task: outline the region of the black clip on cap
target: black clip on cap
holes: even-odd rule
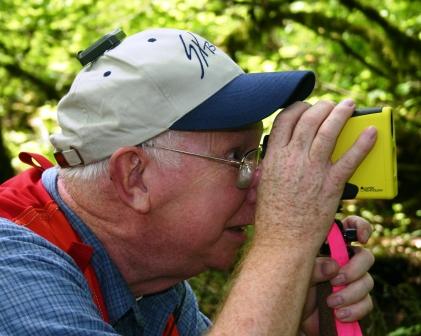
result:
[[[94,61],[104,54],[105,51],[115,48],[127,35],[119,28],[110,33],[106,34],[92,45],[83,51],[79,51],[76,57],[83,66],[89,63]]]

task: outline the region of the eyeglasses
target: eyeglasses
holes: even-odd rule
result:
[[[256,148],[246,152],[240,161],[236,160],[232,160],[221,158],[209,156],[205,155],[182,150],[170,148],[163,146],[159,146],[151,144],[142,144],[143,147],[148,147],[165,150],[178,153],[185,154],[193,156],[211,160],[233,166],[239,169],[237,179],[236,186],[240,189],[245,189],[249,188],[251,184],[253,179],[253,175],[257,168],[260,162],[261,154],[261,147]]]

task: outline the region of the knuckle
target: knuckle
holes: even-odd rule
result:
[[[334,109],[336,105],[335,102],[334,102],[330,100],[321,100],[315,104],[322,106],[323,107],[330,108],[328,109],[332,110]]]
[[[299,104],[299,105],[308,109],[309,108],[312,106],[310,103],[306,102],[305,102],[300,101],[296,103]]]
[[[366,278],[365,276],[366,287],[368,291],[371,291],[374,287],[374,281],[371,275],[367,273]]]
[[[360,226],[364,227],[365,226],[369,226],[369,222],[364,218],[356,215],[352,215],[348,217],[350,222],[351,222],[356,226],[360,227]]]
[[[283,113],[279,113],[276,119],[280,119],[287,118],[290,114],[289,112],[297,111],[297,110],[305,112],[304,111],[311,107],[311,106],[309,103],[305,102],[297,101],[290,105],[285,108],[282,112]]]
[[[342,187],[346,181],[347,179],[347,174],[342,170],[343,171],[338,170],[335,170],[331,171],[327,178],[329,183],[332,185],[337,187],[338,189]]]
[[[345,183],[349,178],[350,178],[356,169],[358,165],[359,161],[357,156],[357,158],[353,155],[348,155],[351,153],[347,153],[347,155],[342,156],[338,161],[334,163],[334,167],[338,170],[337,174],[340,174],[343,178]]]
[[[359,216],[354,216],[356,217],[356,221],[359,222],[360,225],[365,227],[365,225],[368,229],[370,226],[370,225],[369,221],[364,218]]]
[[[298,101],[297,101],[295,102],[288,107],[286,108],[301,107],[309,107],[312,105],[306,102]]]
[[[285,108],[281,113],[278,113],[274,121],[272,129],[278,125],[289,124],[289,125],[293,125],[297,122],[297,118],[308,109],[311,105],[307,103],[303,102],[294,102],[294,103]]]
[[[374,264],[375,260],[375,258],[373,254],[370,250],[367,249],[362,247],[356,246],[354,251],[356,252],[354,253],[361,255],[362,259],[365,260],[365,264],[367,265],[367,270]]]
[[[345,169],[353,172],[354,171],[356,167],[355,160],[350,156],[345,156],[341,158],[343,168]]]
[[[367,249],[363,249],[364,253],[366,253],[367,257],[369,261],[369,265],[370,267],[374,264],[375,260],[374,254],[372,252]]]
[[[317,114],[313,113],[304,113],[302,117],[299,121],[301,123],[307,124],[305,125],[307,126],[312,126],[317,125],[319,117]]]
[[[336,136],[333,135],[328,129],[323,127],[324,128],[320,128],[319,133],[318,131],[317,135],[321,140],[321,141],[325,143],[329,143],[334,141],[336,140]]]

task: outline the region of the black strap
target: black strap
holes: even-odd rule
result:
[[[329,281],[317,284],[317,301],[319,312],[319,332],[320,336],[337,336],[337,334],[334,315],[333,316],[333,311],[327,304],[327,297],[332,293],[332,288]]]

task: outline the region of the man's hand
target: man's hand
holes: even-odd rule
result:
[[[354,111],[355,103],[348,98],[337,105],[327,101],[321,101],[312,106],[301,102],[294,103],[277,116],[273,126],[267,149],[265,158],[262,163],[262,175],[258,190],[258,201],[256,213],[256,237],[282,241],[288,239],[295,240],[299,248],[302,243],[308,244],[313,241],[313,251],[316,252],[325,238],[334,216],[346,181],[351,177],[355,170],[374,144],[376,136],[376,131],[373,127],[365,130],[351,148],[336,162],[332,163],[331,157],[338,136],[346,122]]]
[[[317,258],[315,264],[310,287],[303,315],[303,322],[301,328],[305,335],[310,336],[314,336],[319,335],[319,323],[318,308],[316,302],[316,298],[317,284],[326,281],[330,281],[332,285],[347,285],[344,289],[328,296],[327,303],[330,308],[334,309],[335,317],[344,322],[350,322],[359,320],[369,313],[372,309],[373,305],[369,293],[373,287],[374,283],[372,277],[367,272],[374,262],[374,257],[369,251],[360,247],[354,247],[355,254],[350,260],[348,264],[340,269],[335,261],[330,258],[322,257]],[[363,244],[367,242],[371,233],[371,227],[369,223],[362,218],[355,216],[351,216],[343,220],[344,228],[357,228],[357,233],[358,241]]]

